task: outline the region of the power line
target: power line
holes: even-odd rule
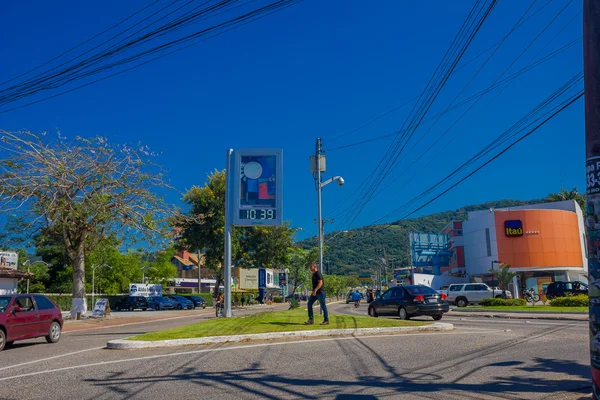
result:
[[[549,103],[558,98],[572,88],[583,79],[583,72],[577,74],[550,96],[544,100],[537,106],[506,131],[451,173],[411,200],[385,216],[375,221],[375,224],[379,221],[388,217],[425,196],[448,181],[453,176],[463,169],[490,152],[496,147],[506,142],[510,137],[515,137],[518,132],[521,132],[528,127],[519,128],[523,125],[535,115],[535,113],[546,107]],[[514,140],[497,154],[490,158],[470,173],[430,200],[403,216],[400,220],[406,219],[441,197],[505,153],[517,144],[532,134],[583,96],[583,91],[580,90],[569,98],[544,115],[536,119],[536,121],[541,121],[530,130],[518,138]],[[380,229],[361,239],[363,239],[387,229],[398,221],[393,223],[387,224]],[[342,230],[335,235],[328,239],[327,242],[331,240],[342,232]],[[530,122],[528,126],[535,124],[535,122]]]
[[[36,93],[41,90],[55,89],[76,80],[141,60],[155,54],[159,55],[126,69],[51,96],[0,112],[2,113],[50,99],[81,88],[127,71],[134,69],[163,57],[219,35],[230,30],[234,29],[296,4],[302,0],[279,0],[216,24],[177,39],[114,62],[88,70],[89,66],[121,52],[154,35],[163,35],[162,29],[168,29],[172,30],[181,28],[182,24],[188,24],[194,22],[193,18],[197,19],[204,14],[219,9],[231,2],[231,0],[226,0],[183,18],[181,16],[156,30],[116,48],[112,47],[85,60],[80,63],[50,77],[50,81],[42,79],[34,84],[29,83],[26,90],[20,92],[13,89],[12,93],[0,92],[5,94],[2,102],[5,104]],[[242,5],[246,5],[256,0],[250,0]],[[177,48],[172,51],[164,51],[172,48]],[[213,17],[221,13],[213,13]],[[193,43],[185,45],[188,41]],[[238,8],[239,6],[228,9]]]
[[[420,95],[417,95],[409,100],[383,113],[366,123],[345,133],[336,136],[329,140],[329,142],[333,142],[340,138],[351,134],[363,129],[377,121],[418,99]],[[500,40],[477,55],[456,68],[455,72],[458,72],[471,63],[491,50],[492,50],[501,44],[512,32],[504,36]],[[554,0],[549,0],[530,15],[519,22],[515,28],[515,30],[523,25],[550,4]]]
[[[440,117],[450,110],[475,99],[474,103],[439,137],[418,157],[398,176],[388,184],[384,188],[373,194],[373,197],[377,196],[387,189],[394,183],[442,139],[483,97],[486,93],[508,82],[508,83],[496,97],[485,106],[483,110],[460,131],[448,144],[452,142],[476,119],[482,114],[485,109],[490,106],[517,77],[552,57],[577,43],[580,39],[574,41],[553,52],[536,62],[537,57],[542,53],[579,14],[579,12],[564,25],[550,40],[532,59],[522,70],[502,80],[500,80],[505,73],[526,53],[537,40],[557,19],[566,9],[571,2],[570,0],[547,24],[533,39],[529,44],[494,81],[488,88],[452,107],[452,103],[441,113],[427,120],[430,120],[436,117]],[[356,202],[345,210],[331,218],[337,218],[341,215],[352,213],[352,208],[358,203]],[[432,130],[431,126],[426,133],[414,144],[409,152],[412,152],[424,137]],[[527,9],[520,19],[504,38],[507,38],[517,27],[527,12]],[[371,140],[360,142],[354,145],[361,144],[383,138],[382,136]],[[358,190],[352,195],[342,203],[347,203],[348,199],[356,194]],[[481,67],[477,72],[481,72]],[[529,8],[533,7],[532,3]],[[461,92],[466,88],[466,85]]]

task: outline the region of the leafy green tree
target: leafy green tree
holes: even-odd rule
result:
[[[318,259],[318,248],[313,248],[309,250],[304,250],[297,247],[292,247],[289,252],[288,271],[289,269],[288,278],[292,287],[291,297],[293,296],[299,287],[310,287],[310,272],[309,268],[312,263],[316,263]]]
[[[153,155],[145,146],[111,145],[106,138],[99,137],[88,139],[79,137],[69,140],[59,134],[55,139],[27,132],[2,132],[2,157],[0,161],[0,211],[17,210],[29,224],[28,228],[35,230],[43,229],[62,238],[67,257],[73,269],[73,302],[72,311],[73,315],[86,311],[85,258],[105,235],[127,237],[133,240],[160,232],[162,219],[173,215],[172,211],[156,193],[169,188],[160,170],[151,160]]]
[[[579,193],[576,187],[569,191],[563,188],[559,191],[561,192],[549,194],[545,201],[555,202],[560,201],[571,200],[575,200],[584,211],[585,209],[585,201],[586,197],[585,194]]]
[[[490,269],[490,271],[494,277],[498,280],[499,286],[503,291],[508,290],[509,284],[517,274],[517,273],[509,270],[511,265],[507,264],[503,264],[497,269]],[[505,297],[505,292],[503,292],[503,297]]]
[[[248,264],[259,267],[270,268],[279,268],[285,265],[288,260],[290,249],[293,245],[293,235],[297,229],[291,228],[287,223],[281,226],[267,227],[255,227],[247,229],[240,233],[239,242],[239,251],[238,255],[245,259]]]
[[[358,278],[357,277],[353,275],[350,275],[345,277],[345,284],[346,288],[354,288],[360,286],[360,282]]]
[[[177,220],[173,223],[178,233],[177,248],[194,251],[200,249],[205,255],[205,265],[217,272],[217,283],[215,287],[215,295],[223,280],[223,271],[221,267],[224,262],[225,197],[226,187],[225,171],[215,171],[210,174],[202,187],[194,186],[184,195],[183,199],[190,207],[188,218],[182,222]],[[232,249],[234,265],[274,268],[284,266],[288,260],[288,252],[293,243],[293,235],[296,230],[287,225],[275,227],[262,227],[244,228],[236,227],[232,229]]]

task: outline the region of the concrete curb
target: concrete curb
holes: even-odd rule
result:
[[[445,323],[435,323],[430,325],[410,327],[371,328],[349,329],[315,330],[288,332],[278,332],[259,334],[236,335],[230,336],[216,336],[199,338],[153,341],[112,340],[107,343],[107,348],[119,350],[155,348],[164,347],[171,347],[239,342],[255,340],[265,340],[285,338],[295,338],[299,339],[316,337],[335,336],[362,336],[378,334],[400,334],[426,332],[452,331],[455,327],[451,324]]]
[[[590,320],[587,314],[542,314],[544,313],[537,314],[527,313],[529,314],[521,313],[493,313],[481,311],[456,312],[452,311],[446,314],[447,316],[464,317],[489,318],[514,319],[524,319],[533,320],[537,319],[544,320],[555,320],[586,321]]]
[[[578,315],[589,315],[589,312],[576,312],[554,311],[539,311],[531,310],[533,311],[519,310],[496,310],[474,309],[450,309],[451,312],[468,313],[483,313],[496,314],[494,313],[503,314],[522,314],[559,315],[575,316]]]

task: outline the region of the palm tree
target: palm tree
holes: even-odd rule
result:
[[[585,209],[585,194],[579,193],[576,187],[568,191],[563,188],[557,193],[553,193],[547,196],[546,200],[550,202],[570,200],[575,200],[579,205],[582,209]]]
[[[509,271],[511,265],[507,264],[502,264],[501,267],[495,270],[490,268],[490,271],[494,277],[498,280],[498,283],[503,292],[502,293],[503,298],[506,297],[505,293],[508,289],[510,283],[517,274],[518,273]]]

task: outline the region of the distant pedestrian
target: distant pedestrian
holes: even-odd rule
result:
[[[245,296],[243,294],[241,297],[241,306],[244,307],[245,300]]]
[[[314,320],[313,307],[314,303],[318,300],[324,315],[324,320],[321,325],[329,325],[328,313],[325,300],[326,299],[326,295],[323,289],[324,282],[322,274],[318,270],[317,264],[312,264],[310,269],[313,273],[312,278],[312,291],[311,295],[308,300],[308,315],[309,319],[305,324],[307,325],[314,324]]]

